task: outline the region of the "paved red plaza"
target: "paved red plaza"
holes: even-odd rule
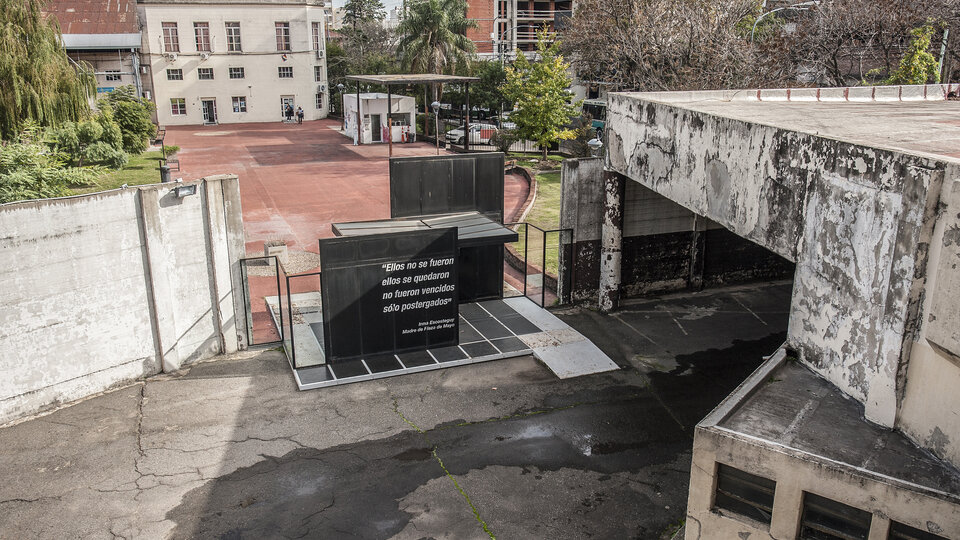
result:
[[[323,120],[301,124],[269,123],[171,127],[167,129],[167,143],[180,146],[181,172],[173,171],[173,176],[189,180],[217,174],[238,174],[240,181],[242,207],[248,255],[259,255],[265,240],[284,239],[292,249],[317,252],[317,239],[332,236],[330,223],[389,218],[388,149],[385,144],[354,146],[352,140],[338,133],[339,121]],[[505,187],[505,213],[508,221],[517,215],[528,193],[528,186],[520,176],[508,175]],[[394,156],[434,155],[437,150],[426,142],[393,145]]]

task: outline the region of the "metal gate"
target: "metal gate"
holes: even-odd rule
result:
[[[573,229],[557,229],[545,230],[526,222],[504,224],[517,232],[520,238],[517,242],[505,245],[505,296],[525,296],[541,307],[559,306],[571,303],[571,292],[575,282],[573,258]]]

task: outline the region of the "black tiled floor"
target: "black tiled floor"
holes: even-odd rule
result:
[[[459,344],[469,343],[483,340],[484,338],[469,324],[461,318],[459,329]]]
[[[417,367],[435,364],[436,362],[427,351],[416,351],[416,352],[406,353],[398,355],[400,359],[406,367]]]
[[[492,340],[491,343],[502,352],[515,352],[529,349],[528,346],[516,337],[509,337],[504,339]]]
[[[360,360],[352,360],[350,361],[342,361],[329,364],[330,369],[334,372],[335,376],[339,379],[364,375],[368,375],[368,372]]]
[[[305,385],[333,380],[334,378],[325,365],[316,366],[297,369],[301,383]]]
[[[510,329],[515,335],[522,335],[541,332],[540,328],[518,314],[500,318],[500,322]]]
[[[371,372],[375,373],[379,373],[403,369],[402,366],[393,355],[377,355],[379,356],[368,357],[364,359]]]
[[[460,346],[472,358],[495,355],[499,352],[487,341],[473,343]]]
[[[497,339],[512,336],[512,333],[503,325],[495,319],[489,319],[485,320],[480,320],[472,323],[477,330],[487,339]]]
[[[491,318],[491,316],[478,305],[471,303],[460,305],[459,310],[461,315],[468,320],[472,321]]]
[[[430,351],[439,362],[446,362],[466,359],[467,355],[457,347],[454,346],[437,349],[431,349]]]
[[[481,306],[495,317],[502,320],[504,317],[519,316],[519,314],[511,307],[501,300],[492,300],[479,303]]]

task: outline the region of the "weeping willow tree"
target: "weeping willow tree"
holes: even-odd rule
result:
[[[61,45],[59,26],[54,19],[45,17],[41,12],[44,0],[0,0],[0,63],[0,137],[6,140],[14,138],[26,120],[33,120],[44,126],[56,125],[65,121],[78,120],[89,111],[89,99],[95,91],[95,80],[90,69],[83,67],[76,67],[67,56]]]

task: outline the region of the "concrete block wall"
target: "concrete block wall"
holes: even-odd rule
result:
[[[245,328],[237,323],[242,304],[233,284],[239,283],[239,260],[244,252],[238,181],[234,175],[200,179],[196,195],[178,199],[173,192],[174,184],[160,184],[68,198],[0,204],[0,303],[4,308],[0,313],[0,424],[148,375],[177,369],[190,362],[239,349]]]

